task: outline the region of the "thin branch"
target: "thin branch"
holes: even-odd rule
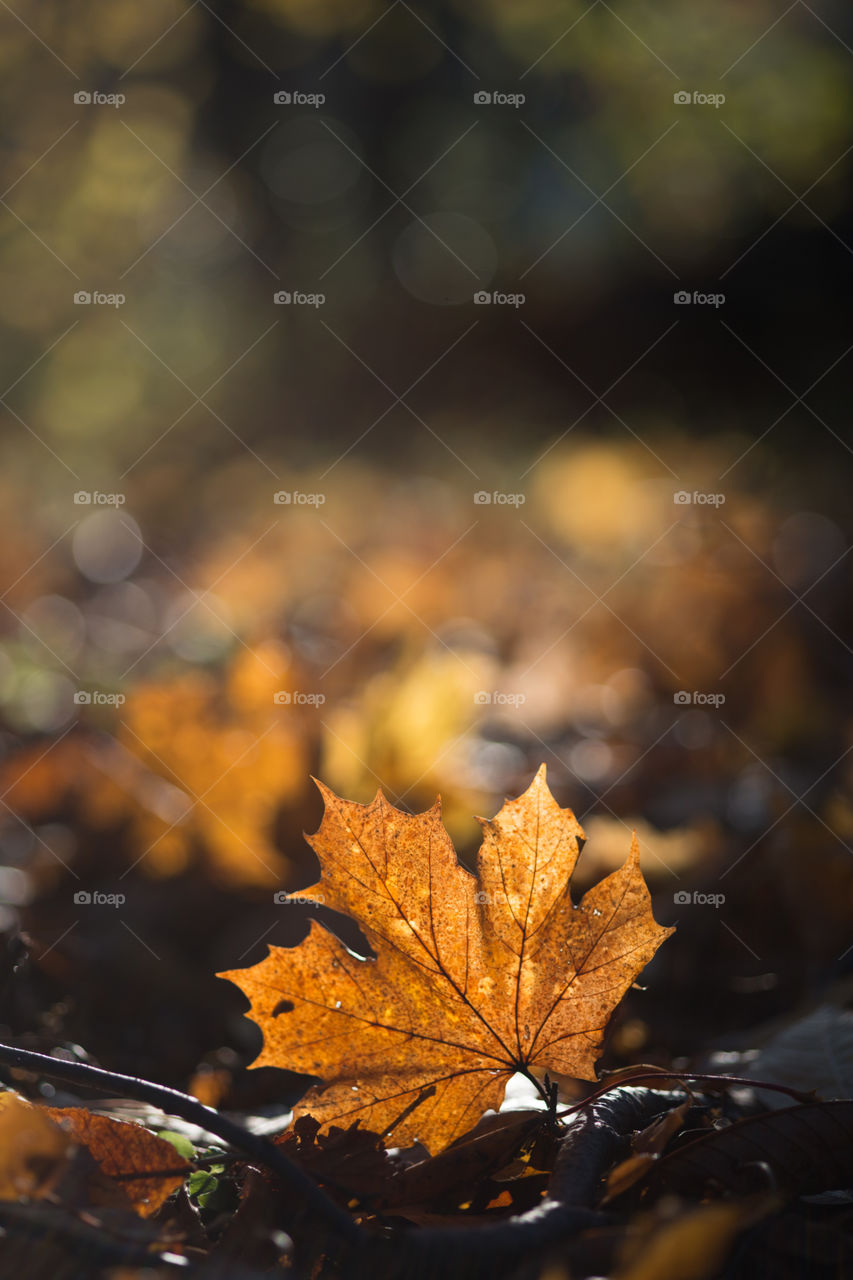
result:
[[[283,1210],[294,1222],[303,1217],[306,1209],[313,1211],[330,1235],[343,1243],[354,1245],[362,1240],[364,1234],[347,1213],[340,1208],[296,1165],[277,1146],[261,1136],[253,1133],[194,1098],[175,1089],[81,1063],[64,1061],[45,1054],[0,1044],[0,1063],[113,1095],[120,1095],[153,1105],[217,1136],[275,1174],[290,1195],[284,1198]]]
[[[801,1103],[815,1102],[816,1098],[814,1092],[804,1092],[779,1084],[741,1077],[684,1071],[677,1072],[654,1068],[647,1068],[634,1072],[628,1070],[617,1073],[611,1081],[606,1082],[579,1102],[559,1110],[558,1119],[578,1112],[611,1090],[653,1080],[699,1081],[707,1083],[739,1086],[782,1093]]]

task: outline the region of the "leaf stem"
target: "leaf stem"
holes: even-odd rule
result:
[[[547,1104],[550,1110],[552,1103],[552,1094],[547,1077],[544,1083],[539,1080],[527,1066],[523,1065],[517,1065],[516,1068],[517,1073],[523,1076],[533,1084],[543,1101]]]

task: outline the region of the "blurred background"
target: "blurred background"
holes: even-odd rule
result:
[[[853,953],[853,764],[851,730],[850,460],[853,20],[843,4],[704,3],[414,4],[324,0],[16,0],[0,10],[2,68],[0,610],[0,897],[6,964],[0,1007],[4,1038],[91,1055],[104,1064],[239,1102],[236,1066],[258,1050],[240,995],[211,976],[303,936],[307,909],[275,904],[273,892],[311,884],[317,867],[301,835],[321,818],[312,773],[349,798],[425,808],[439,791],[459,854],[472,866],[479,827],[545,761],[551,788],[586,827],[578,892],[623,862],[636,827],[658,920],[679,926],[619,1015],[605,1064],[672,1059],[752,1042],[755,1027],[847,987]]]

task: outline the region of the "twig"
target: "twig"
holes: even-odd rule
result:
[[[284,1199],[283,1212],[293,1223],[303,1219],[305,1209],[311,1210],[332,1237],[343,1243],[355,1246],[365,1235],[350,1216],[340,1208],[296,1165],[276,1146],[260,1135],[254,1134],[210,1107],[175,1089],[127,1075],[115,1073],[86,1064],[61,1060],[45,1054],[0,1044],[0,1062],[80,1086],[145,1102],[214,1134],[275,1174],[289,1195]]]
[[[687,1080],[729,1085],[749,1087],[756,1090],[764,1090],[782,1093],[801,1103],[815,1102],[815,1095],[778,1084],[740,1077],[685,1071],[675,1072],[662,1069],[652,1068],[630,1073],[620,1073],[611,1082],[606,1082],[579,1102],[561,1109],[558,1113],[558,1119],[582,1110],[611,1090],[654,1080],[675,1080],[680,1082]]]

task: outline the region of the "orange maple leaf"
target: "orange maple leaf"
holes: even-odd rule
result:
[[[607,1022],[615,1006],[671,930],[655,924],[635,838],[624,866],[590,889],[576,907],[569,886],[584,834],[571,810],[559,808],[548,788],[543,765],[528,790],[486,822],[475,877],[461,866],[440,818],[440,800],[426,813],[408,816],[390,805],[380,792],[369,806],[343,801],[319,783],[327,805],[320,828],[309,841],[321,860],[321,881],[301,895],[355,917],[377,958],[360,959],[314,920],[308,938],[296,948],[271,947],[268,957],[250,969],[219,974],[237,984],[252,1003],[249,1014],[264,1031],[264,1047],[252,1066],[277,1066],[321,1077],[296,1110],[328,1125],[357,1121],[401,1146],[418,1140],[435,1153],[469,1129],[487,1109],[499,1107],[508,1078],[517,1071],[539,1080],[546,1070],[592,1080]]]

